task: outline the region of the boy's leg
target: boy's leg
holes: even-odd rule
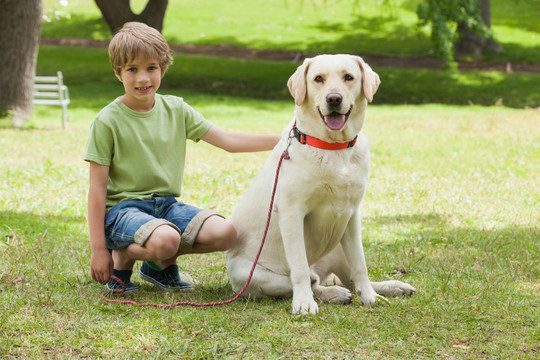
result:
[[[195,230],[196,236],[193,241],[189,240],[189,235],[190,231],[186,231],[187,235],[188,241],[181,245],[173,258],[161,261],[156,261],[157,265],[163,270],[160,271],[155,269],[146,261],[142,264],[139,275],[142,279],[151,282],[163,290],[189,291],[193,290],[192,285],[181,280],[176,260],[177,256],[181,254],[196,253],[203,253],[226,250],[232,246],[236,240],[237,235],[234,226],[220,216],[208,216],[201,214],[204,219],[199,229]],[[147,247],[160,243],[156,238],[152,245],[152,239],[148,239],[144,246]],[[139,251],[140,249],[132,245],[127,250]],[[199,222],[200,218],[192,223],[195,224]],[[194,225],[195,229],[198,226]]]
[[[113,251],[113,258],[115,266],[126,266],[121,268],[131,269],[136,260],[150,261],[154,261],[159,267],[163,268],[176,263],[177,254],[181,239],[180,235],[176,229],[168,225],[161,225],[154,230],[142,246],[136,243],[132,243],[124,249],[120,249]]]
[[[112,250],[112,255],[114,266],[115,269],[120,270],[130,270],[134,267],[135,260],[130,257],[126,255],[125,249],[114,249],[116,250]]]
[[[150,260],[156,262],[160,267],[165,268],[175,263],[180,242],[180,230],[173,224],[163,219],[159,219],[154,212],[162,204],[155,201],[126,201],[111,209],[106,217],[106,230],[107,246],[112,250],[115,274],[127,284],[130,278],[135,260]],[[110,284],[113,288],[116,284]]]
[[[181,233],[181,241],[176,255],[199,253],[207,253],[217,251],[224,251],[230,248],[235,243],[237,236],[236,230],[232,224],[215,211],[211,210],[203,210],[193,206],[177,201],[173,198],[161,216],[179,229]]]
[[[223,251],[227,250],[233,246],[237,238],[237,232],[233,225],[228,221],[220,216],[210,216],[203,223],[196,237],[191,249],[187,249],[181,252],[185,254],[192,253],[206,253],[218,251]]]
[[[197,253],[203,253],[228,250],[234,243],[237,236],[236,231],[232,224],[213,211],[199,209],[195,207],[178,202],[171,197],[163,201],[162,212],[154,214],[157,218],[139,227],[134,237],[135,241],[123,249],[116,250],[118,261],[128,267],[133,265],[134,260],[145,260],[141,267],[140,276],[144,279],[154,283],[165,290],[178,289],[192,289],[191,285],[181,282],[176,264],[177,257],[182,254]],[[162,271],[156,270],[149,266],[148,261],[153,261]]]
[[[142,279],[152,283],[161,289],[167,291],[190,291],[194,289],[191,284],[181,281],[176,263],[177,254],[180,241],[180,235],[175,227],[167,225],[160,225],[153,230],[143,246],[136,243],[131,243],[128,247],[115,251],[119,260],[128,267],[132,267],[135,260],[144,260],[139,272],[139,275]],[[155,269],[149,264],[149,260],[153,262],[157,265],[159,269]]]

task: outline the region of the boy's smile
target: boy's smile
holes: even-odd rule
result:
[[[136,88],[136,89],[141,92],[145,92],[149,90],[150,88],[151,90],[151,86],[146,86],[148,87],[144,87]]]
[[[141,112],[146,112],[151,110],[154,105],[155,95],[161,83],[162,73],[161,69],[157,60],[140,55],[121,68],[120,73],[116,73],[117,78],[123,83],[125,90],[125,94],[121,99],[124,104],[133,110]]]

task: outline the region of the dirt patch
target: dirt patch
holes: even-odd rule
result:
[[[274,50],[257,50],[242,48],[230,45],[218,45],[214,46],[183,44],[171,45],[171,49],[177,54],[202,55],[221,57],[231,57],[275,61],[280,61],[299,62],[306,58],[318,55],[313,53],[297,52]],[[381,67],[411,69],[441,69],[443,64],[441,60],[433,58],[405,56],[358,54],[368,63],[373,67]],[[458,61],[459,70],[464,71],[493,71],[531,73],[540,73],[540,64],[526,63],[515,63],[495,61]],[[80,38],[44,38],[39,42],[43,45],[100,48],[107,48],[109,41]]]

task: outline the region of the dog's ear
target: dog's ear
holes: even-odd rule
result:
[[[295,104],[299,106],[302,105],[305,99],[307,90],[306,76],[310,63],[311,65],[312,59],[310,58],[305,59],[302,65],[298,67],[294,74],[288,79],[287,85],[290,92],[295,101]]]
[[[363,74],[362,84],[362,88],[364,95],[368,102],[372,102],[374,94],[375,94],[381,82],[378,74],[374,72],[368,64],[364,62],[363,58],[356,56],[358,62]]]

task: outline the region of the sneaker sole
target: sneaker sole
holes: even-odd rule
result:
[[[139,277],[144,280],[149,282],[155,285],[159,288],[164,291],[171,291],[188,292],[192,291],[195,289],[191,286],[181,287],[170,287],[162,284],[153,278],[141,272],[139,272]]]

